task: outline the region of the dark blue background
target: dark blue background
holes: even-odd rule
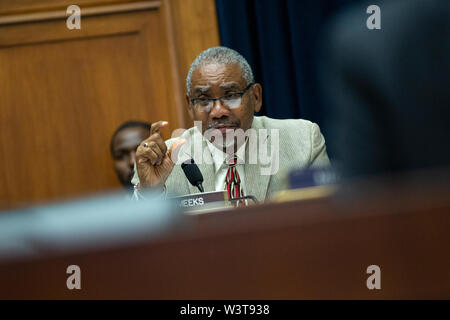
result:
[[[327,24],[333,16],[350,5],[358,1],[356,0],[216,0],[220,36],[222,45],[234,49],[240,53],[247,59],[253,70],[256,81],[261,83],[263,87],[263,107],[260,114],[279,119],[296,118],[302,118],[318,123],[326,139],[328,134],[322,100],[317,77],[317,71],[319,60],[319,45]]]

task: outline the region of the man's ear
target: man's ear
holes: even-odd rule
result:
[[[251,90],[252,96],[254,100],[254,112],[259,112],[262,106],[262,86],[258,83],[257,83],[253,85]]]
[[[187,92],[185,96],[187,105],[189,116],[190,114],[191,119],[194,119],[193,107],[191,103],[189,95],[188,96]]]

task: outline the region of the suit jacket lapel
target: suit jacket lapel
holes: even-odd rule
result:
[[[258,151],[260,146],[259,139],[259,129],[264,129],[260,123],[259,118],[254,118],[252,129],[256,129],[256,136],[257,138],[253,141],[249,138],[246,148],[246,162],[244,167],[245,175],[245,181],[247,193],[246,195],[252,195],[256,197],[261,202],[265,201],[267,193],[268,186],[271,176],[269,175],[261,175],[261,166],[260,162],[259,153],[257,159],[259,163],[253,164],[249,163],[249,143],[258,143],[257,149]],[[270,135],[266,134],[268,135],[264,138],[268,140],[266,145],[270,145]],[[267,164],[263,166],[271,166]]]
[[[198,161],[198,166],[203,176],[204,180],[203,185],[205,192],[208,192],[215,191],[215,179],[214,164],[207,164],[205,159],[201,159],[204,161]],[[209,150],[205,142],[204,141],[203,146],[203,150]],[[209,152],[204,152],[206,153],[205,157],[207,156],[211,158],[210,160],[212,161],[212,158]],[[196,192],[200,192],[196,188],[191,186],[192,188],[196,189]],[[197,159],[194,159],[196,162],[197,163]]]
[[[209,150],[206,144],[206,142],[203,138],[201,133],[194,129],[190,136],[191,142],[189,146],[185,150],[183,156],[183,161],[190,158],[194,159],[194,160],[202,174],[204,180],[203,185],[205,192],[215,191],[215,182],[214,165],[208,163],[212,163],[212,158],[209,152],[204,152],[204,150]],[[197,187],[193,186],[188,182],[189,190],[191,194],[200,192]],[[196,142],[201,146],[200,150],[195,150],[196,146],[197,147]],[[203,155],[210,158],[207,159],[203,159]]]

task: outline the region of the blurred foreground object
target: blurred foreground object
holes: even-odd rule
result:
[[[72,253],[62,256],[41,258],[30,261],[0,264],[0,299],[235,299],[450,299],[450,257],[448,248],[450,241],[450,171],[439,170],[393,180],[375,179],[346,185],[331,196],[307,200],[257,205],[209,214],[185,216],[189,223],[154,240],[117,247]],[[81,267],[81,290],[67,290],[65,269],[73,263]],[[370,290],[367,286],[367,267],[377,265],[381,270],[381,290]]]
[[[409,0],[391,1],[378,1],[381,11],[381,30],[369,30],[366,25],[366,7],[362,5],[342,14],[327,30],[331,35],[324,41],[322,78],[324,90],[328,93],[329,119],[333,139],[329,139],[328,144],[336,152],[337,162],[345,178],[353,178],[368,175],[401,172],[450,165],[450,0]]]
[[[173,203],[159,198],[153,194],[149,193],[146,199],[138,202],[124,199],[123,194],[103,196],[94,198],[7,212],[3,212],[0,216],[0,263],[8,260],[37,258],[42,255],[55,254],[67,254],[73,251],[97,250],[101,248],[124,245],[128,243],[151,239],[162,234],[176,225],[181,217]]]

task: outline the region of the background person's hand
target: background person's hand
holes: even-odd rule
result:
[[[173,143],[170,149],[168,150],[166,145],[160,134],[160,129],[167,126],[168,122],[164,121],[160,121],[151,125],[150,137],[143,141],[136,150],[136,162],[139,180],[140,180],[140,188],[146,188],[153,187],[162,188],[164,185],[174,166],[176,161],[172,161],[172,153],[175,156],[179,149],[186,141],[185,139],[179,139]]]

